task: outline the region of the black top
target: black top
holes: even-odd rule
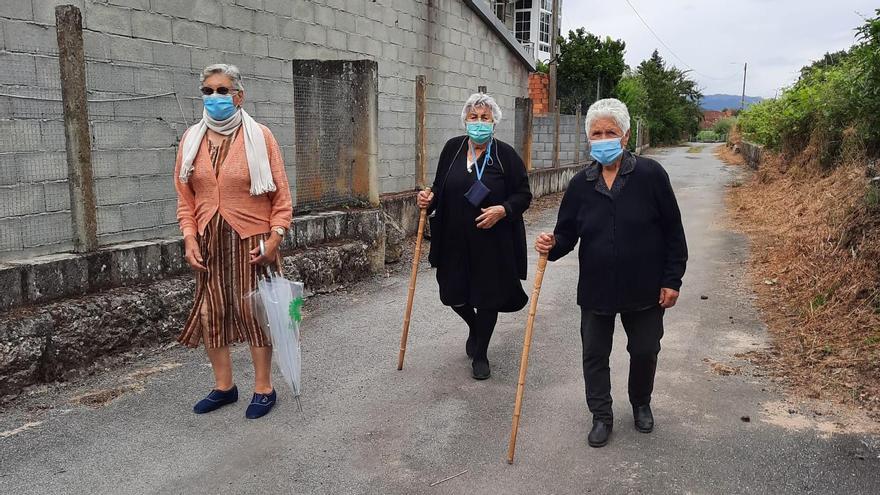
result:
[[[476,180],[476,164],[471,172],[467,170],[468,137],[462,136],[449,140],[441,154],[433,187],[435,198],[430,208],[432,240],[429,258],[432,266],[436,267],[441,299],[444,304],[451,306],[465,304],[482,309],[502,311],[518,311],[528,302],[520,282],[526,276],[526,251],[525,230],[522,214],[530,204],[531,194],[524,164],[515,151],[507,144],[493,139],[490,159],[482,177],[483,184],[491,191],[479,208],[473,206],[464,196]],[[503,205],[508,215],[489,229],[477,229],[475,219],[482,213],[480,209],[495,205]],[[483,165],[485,151],[478,159],[478,164]]]
[[[688,255],[686,241],[679,208],[667,173],[656,161],[625,152],[618,174],[610,191],[601,175],[601,165],[595,162],[573,177],[562,200],[555,230],[556,244],[549,254],[549,260],[554,261],[571,252],[579,240],[579,278],[577,299],[579,306],[597,311],[622,312],[646,309],[658,304],[661,288],[680,289]]]

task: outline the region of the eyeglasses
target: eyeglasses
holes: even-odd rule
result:
[[[204,95],[208,96],[214,94],[215,92],[220,95],[226,95],[230,93],[236,93],[240,91],[236,89],[232,89],[225,87],[219,87],[215,89],[208,87],[201,87],[200,90]]]

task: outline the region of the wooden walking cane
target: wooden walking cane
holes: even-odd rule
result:
[[[408,293],[408,298],[404,315],[403,328],[401,337],[397,369],[402,371],[407,344],[409,329],[419,265],[420,263],[422,243],[427,217],[427,208],[421,209],[417,234],[409,288]],[[424,190],[430,192],[432,188],[429,187]]]
[[[508,464],[513,464],[518,430],[524,392],[525,380],[527,371],[530,348],[532,337],[537,306],[548,258],[548,254],[541,254],[538,261],[537,270],[529,310],[524,341],[524,345],[521,357],[521,361],[513,419],[507,459]]]

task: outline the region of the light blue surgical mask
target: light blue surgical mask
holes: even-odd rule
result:
[[[590,153],[592,158],[596,160],[604,166],[610,166],[622,155],[623,151],[621,143],[621,138],[611,138],[613,139],[593,140],[590,141]]]
[[[234,115],[237,109],[233,102],[233,97],[230,95],[222,95],[217,94],[213,95],[203,95],[203,102],[205,110],[211,118],[217,121],[223,121],[228,119]]]
[[[493,135],[494,129],[494,123],[478,122],[470,122],[466,124],[468,137],[475,143],[480,145],[489,141]]]

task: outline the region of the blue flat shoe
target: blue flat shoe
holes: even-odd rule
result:
[[[268,394],[263,394],[255,393],[251,402],[246,411],[245,415],[247,419],[255,419],[260,418],[268,414],[275,404],[276,402],[276,393],[274,389]]]
[[[214,411],[223,406],[236,402],[238,399],[238,391],[236,386],[233,386],[229,391],[212,390],[207,397],[198,402],[193,409],[194,413],[198,414],[202,414]]]

